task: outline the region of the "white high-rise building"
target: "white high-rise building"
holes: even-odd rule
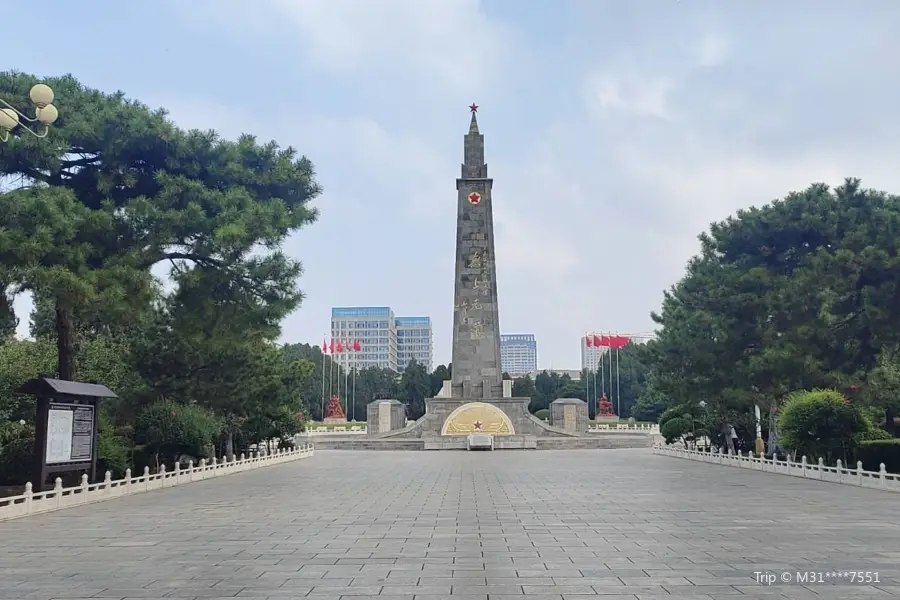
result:
[[[522,376],[537,371],[537,344],[534,334],[501,334],[500,339],[501,365],[503,371],[514,377]]]

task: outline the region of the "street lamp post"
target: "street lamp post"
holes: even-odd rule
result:
[[[50,87],[44,84],[37,84],[31,88],[29,96],[31,101],[35,105],[34,118],[30,117],[19,111],[0,97],[0,104],[5,108],[0,108],[0,141],[7,142],[10,136],[10,132],[24,131],[37,138],[43,138],[47,136],[50,126],[58,119],[58,110],[52,103],[54,99],[54,92]],[[34,130],[27,124],[39,124],[43,125],[43,129],[39,131]]]

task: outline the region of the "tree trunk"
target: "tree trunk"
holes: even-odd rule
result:
[[[58,361],[58,378],[67,381],[74,381],[77,373],[74,322],[71,310],[57,299],[55,312],[56,316],[55,320],[57,337]]]
[[[897,415],[896,411],[894,410],[892,406],[888,406],[885,411],[885,421],[884,426],[887,431],[892,434],[896,436],[897,429],[897,425],[894,420]]]
[[[225,457],[227,462],[232,462],[234,459],[234,438],[233,434],[230,430],[226,435],[225,442]]]

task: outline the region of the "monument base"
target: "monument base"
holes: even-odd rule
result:
[[[492,435],[492,450],[519,450],[538,449],[537,436],[519,435]],[[481,434],[473,434],[464,436],[446,436],[428,437],[422,439],[424,450],[465,450],[470,449],[469,441],[472,436]]]
[[[541,447],[540,439],[583,439],[583,443],[595,445],[598,433],[588,434],[586,419],[569,420],[569,430],[548,424],[533,416],[527,409],[531,399],[527,397],[487,398],[464,398],[439,397],[426,399],[426,414],[413,424],[400,431],[394,431],[369,437],[374,440],[423,439],[425,449],[465,449],[468,434],[489,434],[493,436],[495,449],[533,449]],[[639,447],[648,447],[652,445],[648,438],[644,441],[642,436]],[[583,426],[583,431],[574,429]]]
[[[470,435],[488,435],[492,437],[494,450],[637,448],[651,448],[655,437],[646,432],[587,432],[586,407],[583,401],[565,400],[555,405],[560,413],[559,426],[550,425],[535,417],[527,410],[531,398],[466,398],[438,397],[426,399],[426,415],[402,429],[383,431],[387,427],[396,427],[399,415],[399,403],[380,407],[377,400],[370,405],[369,433],[366,437],[334,435],[315,439],[315,447],[322,449],[393,450],[467,450]],[[394,415],[391,425],[386,424],[388,412]]]
[[[554,426],[559,427],[569,432],[586,432],[589,426],[588,404],[582,400],[575,398],[562,398],[553,401],[550,406],[550,424]]]
[[[494,440],[492,435],[488,434],[471,434],[467,436],[467,450],[494,450]]]
[[[636,448],[652,448],[655,436],[640,432],[624,434],[620,433],[601,432],[583,436],[573,437],[501,436],[494,436],[494,450],[606,450]],[[466,451],[467,436],[449,436],[445,438],[375,438],[348,434],[323,436],[309,439],[317,450],[398,451],[449,450]]]
[[[404,429],[406,426],[406,406],[395,399],[383,399],[370,402],[367,406],[367,435],[370,436],[387,433]]]

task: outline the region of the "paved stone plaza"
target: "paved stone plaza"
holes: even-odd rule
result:
[[[820,598],[891,597],[900,595],[900,495],[655,456],[646,450],[466,453],[462,452],[380,452],[326,451],[309,460],[0,524],[0,599],[97,598],[269,598],[434,600],[447,597],[488,600],[600,597],[605,600],[725,598]],[[881,585],[831,584],[762,586],[754,582],[753,571],[878,571]]]

